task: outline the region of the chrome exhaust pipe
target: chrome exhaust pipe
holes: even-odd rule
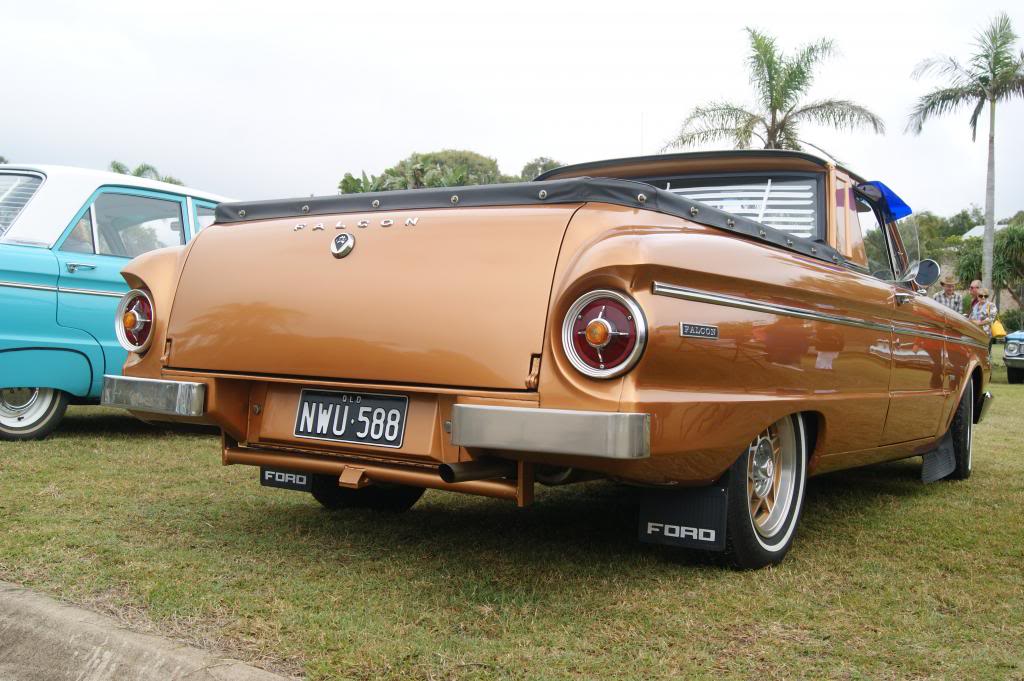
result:
[[[453,483],[493,479],[509,477],[514,477],[516,473],[516,462],[507,460],[494,458],[485,458],[472,461],[441,464],[437,470],[441,478],[445,483]]]

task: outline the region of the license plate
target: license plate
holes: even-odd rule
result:
[[[294,433],[295,437],[395,448],[400,448],[403,442],[408,402],[407,396],[304,389],[300,395]]]

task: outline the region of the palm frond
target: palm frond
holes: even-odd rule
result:
[[[754,129],[759,124],[764,124],[764,120],[758,115],[735,104],[724,102],[714,102],[707,105],[694,108],[684,122],[678,135],[664,146],[662,150],[692,146],[722,139],[731,139],[740,149],[744,143],[748,145]]]
[[[796,56],[789,60],[784,60],[781,80],[776,94],[778,109],[792,108],[799,100],[800,96],[807,91],[813,81],[815,67],[828,57],[834,55],[836,51],[833,41],[829,39],[821,39],[816,42],[806,45],[800,49]]]
[[[782,63],[782,56],[773,37],[748,27],[746,31],[750,42],[751,52],[747,60],[750,73],[750,81],[758,92],[760,96],[761,104],[768,110],[777,109],[775,92],[779,80]]]
[[[160,175],[156,168],[152,165],[145,163],[141,163],[132,170],[131,174],[137,177],[149,179],[160,180]]]
[[[979,98],[977,103],[973,111],[969,122],[972,133],[972,142],[976,141],[977,124],[981,113],[982,113],[986,100],[985,98]]]
[[[946,79],[950,87],[963,87],[976,83],[976,76],[953,57],[943,56],[929,58],[922,61],[915,67],[911,74],[914,79],[919,79],[926,76],[933,75]]]
[[[125,164],[118,161],[112,161],[109,165],[108,169],[112,172],[120,174],[131,174],[129,167]]]
[[[807,121],[840,129],[855,129],[859,127],[871,127],[875,133],[884,133],[885,129],[884,121],[877,115],[865,107],[848,100],[829,99],[810,103],[793,110],[786,118],[796,121]]]
[[[1017,39],[1008,15],[1004,11],[993,19],[988,26],[976,36],[975,41],[976,52],[971,56],[971,63],[977,70],[994,76],[1005,69],[1013,60],[1013,46]]]
[[[957,110],[977,98],[984,98],[984,93],[972,88],[940,88],[927,93],[919,98],[910,115],[907,125],[906,130],[917,134],[921,132],[924,123],[931,118]]]

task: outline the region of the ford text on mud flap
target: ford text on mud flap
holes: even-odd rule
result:
[[[274,487],[284,489],[308,492],[312,490],[312,475],[307,473],[300,473],[292,471],[278,470],[266,467],[260,467],[260,482],[262,486]]]
[[[639,516],[639,539],[644,542],[718,551],[725,549],[727,498],[727,489],[723,486],[716,485],[711,487],[678,489],[665,491],[652,491],[644,497]]]

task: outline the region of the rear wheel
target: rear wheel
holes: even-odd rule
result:
[[[321,505],[330,510],[337,510],[347,508],[365,508],[375,510],[395,512],[403,512],[411,508],[424,493],[425,488],[400,485],[374,484],[358,489],[353,489],[339,486],[338,476],[314,475],[312,485],[312,495]]]
[[[974,386],[973,381],[969,381],[957,409],[950,427],[956,467],[945,479],[962,480],[969,478],[972,472],[973,464],[973,438]]]
[[[0,392],[0,440],[21,440],[42,439],[51,433],[60,422],[66,410],[68,402],[68,394],[59,390],[47,388],[2,388]]]
[[[742,569],[751,569],[781,562],[792,544],[802,507],[806,479],[807,437],[803,416],[793,415],[779,420],[759,434],[729,470],[726,556],[733,565]]]
[[[1019,384],[1024,382],[1024,368],[1007,367],[1008,382],[1011,384]]]

